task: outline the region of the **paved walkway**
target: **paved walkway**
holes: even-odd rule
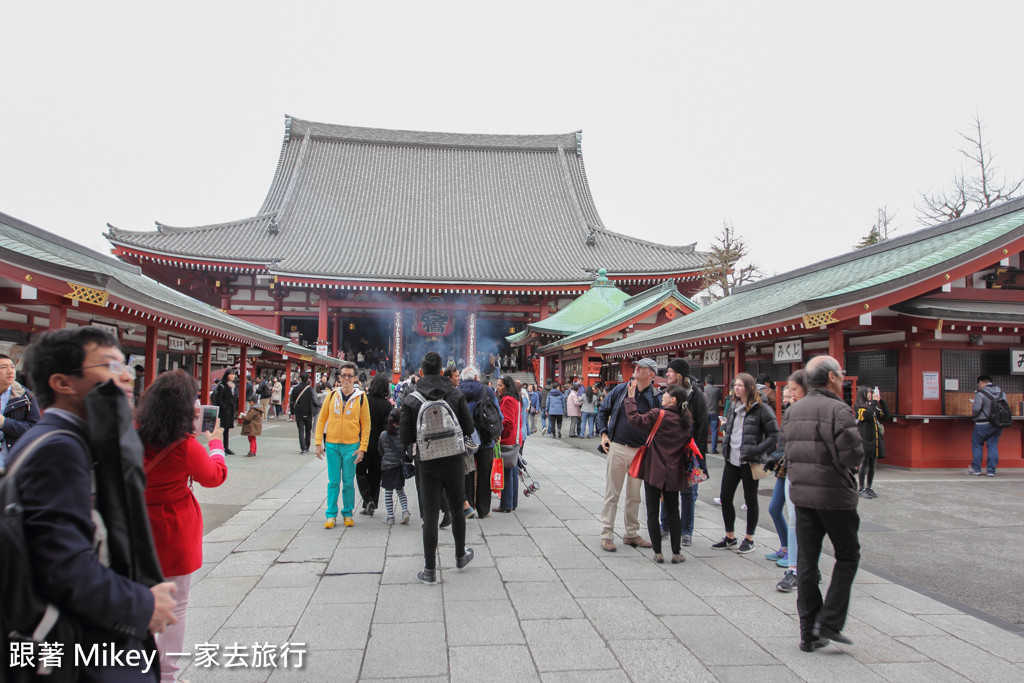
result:
[[[414,577],[423,564],[419,524],[387,526],[380,512],[373,518],[356,515],[353,528],[322,529],[326,474],[323,462],[295,455],[293,423],[269,423],[257,459],[229,458],[229,481],[221,490],[196,492],[205,503],[226,495],[233,483],[252,487],[262,472],[276,482],[281,471],[291,472],[205,536],[205,563],[193,585],[185,650],[197,653],[196,643],[219,644],[218,667],[190,666],[182,675],[192,681],[330,680],[543,681],[711,680],[732,681],[1024,681],[1024,642],[1019,636],[866,571],[858,573],[846,632],[854,646],[832,645],[813,654],[799,652],[795,596],[774,590],[782,572],[763,559],[765,545],[745,556],[708,547],[721,536],[720,508],[699,500],[694,542],[683,565],[654,564],[650,552],[620,546],[615,554],[600,551],[598,519],[603,497],[605,462],[601,456],[549,439],[533,438],[526,447],[530,470],[542,487],[538,495],[523,497],[516,512],[467,522],[467,540],[477,557],[464,571],[456,570],[450,532],[440,532],[440,586],[423,586]],[[238,661],[253,662],[255,644],[278,645],[304,643],[303,669],[230,667],[227,651],[237,645]],[[822,569],[828,582],[830,558],[824,556]],[[410,486],[410,507],[415,511],[415,492]]]

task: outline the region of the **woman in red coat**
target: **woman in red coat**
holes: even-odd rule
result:
[[[220,423],[213,431],[202,434],[210,452],[195,437],[195,420],[198,416],[198,382],[184,371],[176,370],[160,375],[143,395],[136,414],[138,433],[146,448],[144,460],[147,483],[145,492],[151,529],[164,576],[178,586],[174,596],[178,603],[175,612],[178,622],[156,638],[160,654],[161,682],[172,683],[179,669],[177,657],[164,654],[182,652],[185,630],[185,615],[191,584],[191,575],[202,566],[202,541],[203,523],[200,507],[191,490],[191,479],[206,487],[217,487],[225,481],[227,475]]]
[[[688,488],[688,474],[691,469],[691,458],[689,447],[692,435],[692,420],[689,410],[684,407],[689,393],[683,386],[672,386],[661,394],[663,410],[654,409],[642,414],[636,410],[636,381],[630,380],[625,401],[626,416],[632,426],[650,432],[661,413],[662,419],[642,461],[639,478],[643,480],[648,514],[648,528],[656,562],[663,563],[660,526],[660,503],[663,498],[667,516],[672,550],[671,563],[682,563],[685,559],[681,552],[680,492]]]
[[[506,374],[499,379],[498,388],[499,403],[503,418],[503,424],[500,442],[500,448],[503,461],[504,477],[504,487],[500,495],[499,505],[492,511],[506,513],[511,512],[517,508],[518,498],[518,460],[523,440],[521,427],[522,423],[521,415],[522,405],[519,395],[515,388],[515,380]]]

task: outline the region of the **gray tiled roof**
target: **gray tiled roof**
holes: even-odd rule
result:
[[[473,135],[356,128],[289,119],[275,178],[258,214],[234,222],[180,229],[158,224],[158,231],[134,232],[111,227],[107,237],[114,245],[188,258],[268,264],[275,274],[375,281],[546,284],[588,284],[597,268],[606,268],[611,276],[692,273],[702,270],[704,255],[688,247],[671,247],[621,235],[604,228],[590,193],[576,132],[559,135]],[[585,244],[591,230],[596,234],[596,245]],[[272,221],[280,230],[271,234]]]
[[[257,343],[263,348],[279,351],[292,342],[288,338],[277,335],[262,327],[246,322],[170,288],[142,274],[139,268],[94,251],[13,217],[0,212],[0,258],[9,263],[18,264],[35,272],[105,291],[139,309],[193,326],[219,339],[237,342]],[[317,356],[319,362],[330,361],[327,357]],[[306,355],[315,355],[313,351],[306,349]]]
[[[780,324],[811,314],[864,300],[921,282],[987,254],[1024,235],[1024,199],[1019,199],[960,219],[921,230],[828,260],[739,288],[733,294],[680,319],[599,348],[602,353],[620,353],[644,350],[708,337],[732,334],[757,326]]]

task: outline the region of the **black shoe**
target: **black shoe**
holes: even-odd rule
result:
[[[443,516],[441,521],[439,527],[443,529],[449,527],[452,523],[452,519],[451,514],[446,512]]]
[[[417,579],[421,582],[428,585],[436,585],[437,583],[436,570],[425,569],[417,574]]]
[[[793,591],[797,586],[797,573],[793,570],[787,570],[782,579],[777,585],[776,588],[778,592],[789,593]]]
[[[866,493],[867,493],[869,498],[874,499],[878,497],[878,495],[874,492],[872,488],[870,488],[870,487],[866,489]]]
[[[377,507],[375,503],[371,501],[367,505],[367,513],[369,516],[373,516]]]
[[[225,448],[225,454],[228,455],[235,455],[235,453],[231,450],[229,448]]]
[[[816,624],[812,630],[812,636],[817,639],[825,639],[849,645],[853,645],[853,641],[848,638],[838,631]]]
[[[458,569],[462,569],[466,567],[473,559],[475,555],[472,548],[466,547],[464,553],[461,557],[456,558],[456,566]]]
[[[868,494],[866,489],[860,489],[858,492],[859,497],[867,499],[871,498],[870,494]]]
[[[733,538],[723,537],[722,540],[716,543],[711,546],[712,549],[729,549],[735,547],[738,543],[737,539]]]
[[[816,638],[811,640],[801,640],[799,647],[802,652],[812,652],[828,645],[830,641],[824,638]]]
[[[744,539],[741,543],[737,551],[738,553],[743,554],[750,553],[754,548],[755,544],[753,540],[748,539]]]

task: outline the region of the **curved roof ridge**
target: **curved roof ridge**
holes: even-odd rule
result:
[[[312,137],[357,143],[392,145],[490,149],[536,150],[557,151],[559,146],[575,150],[577,146],[577,131],[559,134],[528,134],[524,135],[457,133],[359,127],[310,121],[287,116],[286,143],[289,136],[310,134]]]
[[[194,226],[172,226],[156,221],[157,228],[158,232],[175,233],[202,232],[203,231],[236,227],[242,224],[272,218],[277,214],[277,211],[270,211],[245,218],[213,224]],[[151,234],[151,232],[144,233],[140,232],[136,234]]]
[[[307,131],[300,144],[299,150],[289,178],[287,178],[287,185],[284,191],[278,210],[283,217],[288,211],[289,205],[296,188],[300,181],[305,165],[305,161],[309,152],[311,136],[309,131]]]
[[[285,135],[283,139],[277,165],[269,188],[261,206],[261,212],[267,211],[271,204],[275,189],[285,165],[290,135],[291,118],[286,117],[285,122]]]
[[[696,251],[696,241],[687,245],[670,245],[646,240],[614,231],[606,227],[600,226],[591,226],[587,224],[596,231],[610,235],[615,238],[635,243],[673,251],[686,254],[691,254],[705,253]]]
[[[583,210],[579,196],[575,189],[566,159],[563,146],[559,144],[557,150],[560,153],[557,155],[559,172],[559,178],[562,184],[562,188],[566,195],[572,199],[571,204],[574,215],[580,227],[587,228],[597,227],[591,225],[587,220]]]

